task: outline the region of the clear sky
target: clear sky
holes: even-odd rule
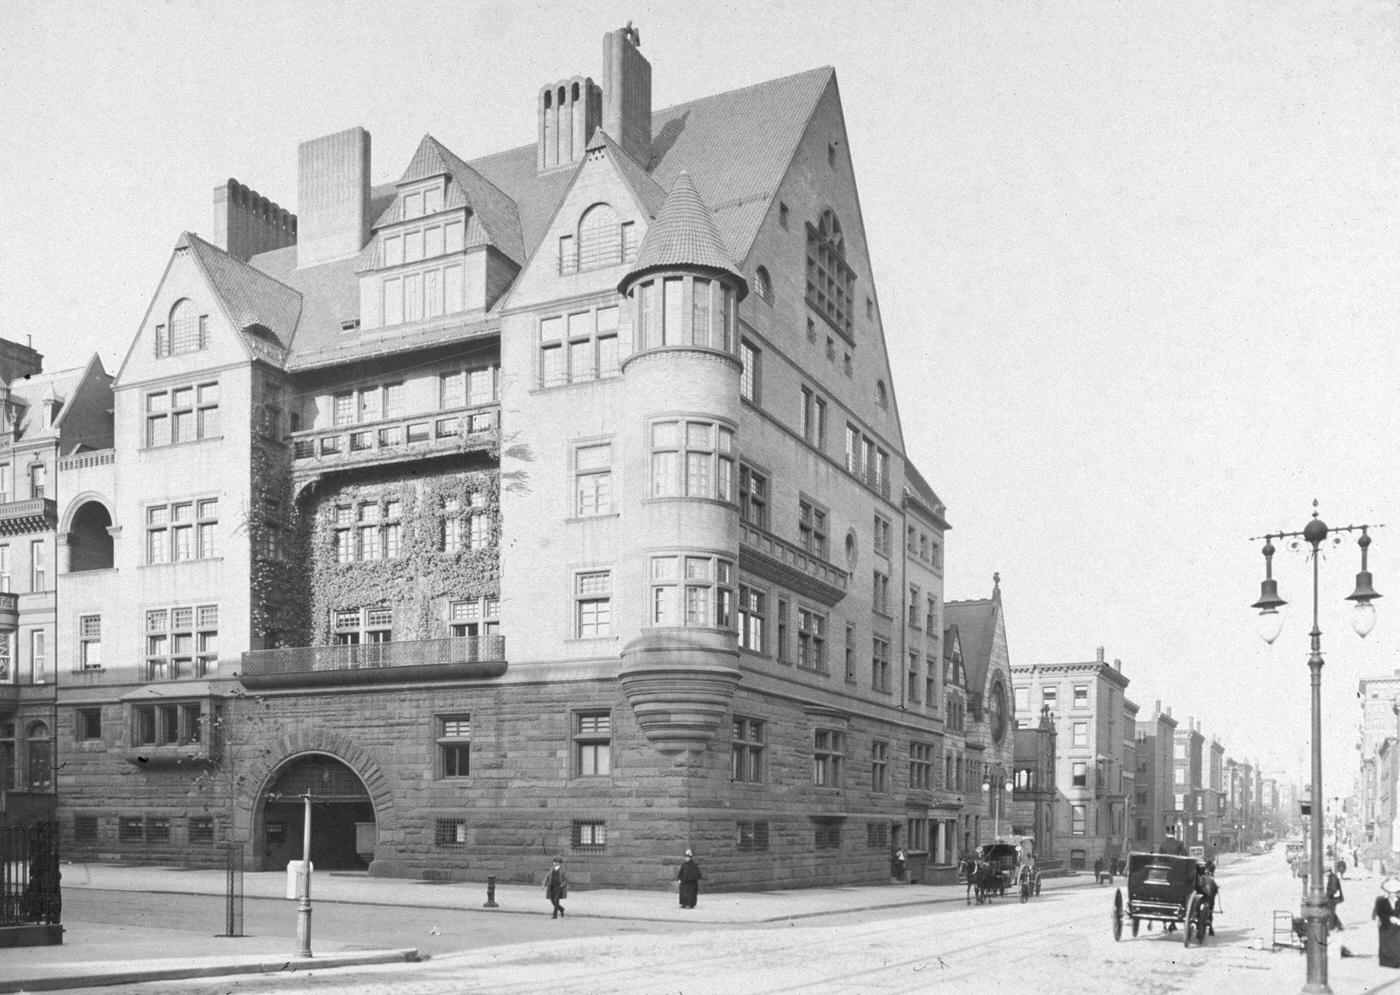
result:
[[[1344,792],[1356,763],[1357,679],[1400,667],[1400,532],[1396,331],[1400,326],[1400,15],[1394,2],[1096,2],[624,3],[36,2],[9,0],[0,16],[0,206],[10,235],[0,240],[0,336],[32,339],[54,369],[82,363],[95,349],[114,372],[182,229],[211,233],[211,188],[230,175],[294,211],[297,142],[358,124],[373,133],[375,182],[396,179],[427,131],[466,159],[533,141],[537,87],[576,72],[601,76],[601,35],[633,19],[652,65],[656,108],[829,63],[838,74],[908,451],[948,506],[947,597],[986,597],[1000,571],[1013,664],[1121,657],[1133,700],[1197,717],[1231,752],[1292,775],[1302,772],[1308,740],[1308,562],[1282,550],[1274,570],[1291,610],[1282,637],[1269,649],[1252,632],[1262,561],[1251,535],[1304,526],[1315,497],[1328,523],[1385,522],[1371,550],[1381,618],[1370,640],[1357,640],[1340,613],[1359,564],[1353,543],[1333,549],[1322,566],[1327,795]]]

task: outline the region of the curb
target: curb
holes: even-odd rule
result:
[[[245,974],[274,974],[402,962],[415,962],[419,960],[416,947],[395,950],[335,954],[307,959],[271,958],[249,961],[164,967],[132,968],[82,974],[53,975],[0,982],[0,993],[19,993],[97,987],[160,981],[223,977]]]

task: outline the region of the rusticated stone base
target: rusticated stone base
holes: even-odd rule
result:
[[[717,630],[659,629],[650,631],[629,643],[622,651],[623,665],[620,675],[621,687],[648,742],[661,754],[676,757],[702,753],[725,725],[740,678],[734,634]]]

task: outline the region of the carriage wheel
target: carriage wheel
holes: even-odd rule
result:
[[[1038,897],[1041,893],[1041,877],[1037,874],[1034,883],[1034,894]]]
[[[984,905],[987,900],[987,891],[980,885],[978,885],[975,890],[976,905]]]
[[[1140,927],[1140,919],[1137,917],[1133,917],[1131,921],[1131,935],[1135,938],[1138,936]]]
[[[1198,927],[1200,896],[1196,894],[1192,894],[1188,902],[1183,929],[1183,945],[1189,948],[1192,942],[1193,934]]]
[[[1112,915],[1112,928],[1113,936],[1115,941],[1120,941],[1122,933],[1124,915],[1122,894],[1121,890],[1116,890]]]

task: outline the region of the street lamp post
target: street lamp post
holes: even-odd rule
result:
[[[311,862],[310,858],[311,842],[312,798],[309,790],[304,794],[303,853],[301,883],[298,898],[298,916],[297,921],[298,957],[312,958],[311,941]]]
[[[1266,574],[1261,586],[1261,597],[1252,607],[1259,609],[1259,635],[1271,645],[1281,631],[1282,620],[1278,610],[1287,603],[1278,595],[1277,583],[1272,576],[1272,557],[1276,551],[1271,540],[1300,539],[1311,548],[1313,584],[1312,619],[1308,664],[1311,674],[1311,806],[1309,815],[1310,843],[1310,869],[1301,909],[1307,925],[1305,945],[1307,978],[1303,993],[1328,993],[1326,951],[1328,907],[1324,891],[1324,880],[1321,733],[1321,632],[1318,622],[1318,596],[1319,549],[1331,533],[1334,544],[1341,541],[1340,533],[1360,532],[1357,542],[1361,550],[1361,571],[1357,574],[1355,591],[1345,599],[1354,602],[1352,625],[1357,634],[1364,638],[1375,624],[1375,610],[1371,602],[1380,596],[1372,586],[1371,575],[1367,568],[1368,530],[1380,525],[1353,525],[1331,528],[1318,518],[1316,500],[1312,518],[1301,531],[1270,533],[1250,540],[1263,539]]]
[[[994,819],[994,827],[993,842],[995,843],[999,836],[999,818],[1001,806],[1000,799],[1000,791],[1003,787],[1009,794],[1014,788],[1014,782],[1008,778],[1004,784],[997,784],[997,794],[992,794],[993,788],[993,782],[990,778],[983,782],[982,789],[989,798],[989,802]]]

